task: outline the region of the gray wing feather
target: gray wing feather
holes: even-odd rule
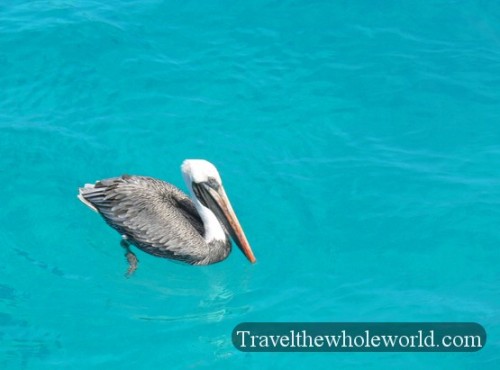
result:
[[[191,200],[184,193],[174,186],[163,181],[148,177],[123,175],[123,176],[99,181],[93,186],[80,187],[80,195],[88,202],[97,209],[107,223],[134,244],[147,252],[161,257],[172,258],[194,264],[198,263],[206,257],[209,252],[209,248],[203,238],[204,230],[203,224]]]

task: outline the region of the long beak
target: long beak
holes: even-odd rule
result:
[[[256,259],[251,248],[242,228],[238,220],[224,189],[221,184],[216,190],[209,185],[201,182],[204,185],[198,189],[203,189],[202,196],[208,207],[212,210],[220,221],[224,223],[224,225],[229,232],[232,238],[240,249],[251,263],[255,263]]]

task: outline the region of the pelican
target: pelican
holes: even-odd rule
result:
[[[125,248],[129,265],[127,277],[136,270],[138,262],[136,255],[129,249],[131,244],[146,252],[156,256],[180,261],[193,265],[206,265],[216,263],[226,259],[231,250],[230,236],[252,264],[256,261],[255,257],[222,185],[221,178],[215,166],[206,160],[196,159],[188,159],[183,162],[181,167],[182,175],[191,195],[191,199],[174,185],[151,177],[125,175],[98,181],[94,184],[87,184],[79,190],[78,198],[87,206],[102,216],[107,224],[122,234],[121,246]]]

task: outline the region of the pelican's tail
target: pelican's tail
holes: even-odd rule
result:
[[[79,200],[91,209],[96,212],[98,212],[97,208],[85,198],[85,194],[91,192],[95,188],[95,184],[85,184],[84,187],[79,188],[79,193],[77,196]]]

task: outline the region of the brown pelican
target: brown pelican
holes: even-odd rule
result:
[[[108,224],[122,235],[121,245],[126,249],[126,256],[129,263],[128,275],[132,274],[137,267],[137,258],[130,248],[130,243],[152,255],[181,261],[194,265],[207,265],[224,260],[231,252],[231,242],[228,233],[252,264],[256,260],[222,185],[221,177],[214,165],[205,160],[185,160],[181,167],[184,180],[191,194],[192,200],[178,188],[166,182],[149,177],[125,175],[98,181],[94,184],[87,184],[79,190],[78,198],[89,207],[100,214]]]

